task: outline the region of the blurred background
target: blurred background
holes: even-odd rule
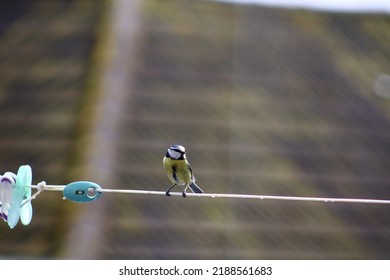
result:
[[[390,14],[369,13],[325,12],[210,1],[170,0],[50,0],[14,0],[2,2],[0,9],[0,173],[15,172],[21,164],[29,164],[33,171],[33,183],[64,184],[80,180],[91,180],[106,188],[140,189],[165,191],[170,185],[162,166],[162,159],[171,144],[184,145],[199,184],[206,192],[385,199],[390,199]],[[33,202],[34,214],[31,224],[25,227],[19,223],[12,231],[5,222],[0,222],[0,258],[7,259],[388,259],[390,255],[390,209],[388,205],[243,200],[109,194],[90,204],[79,204],[62,200],[62,193],[44,192]]]

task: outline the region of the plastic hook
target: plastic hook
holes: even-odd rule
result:
[[[78,203],[84,203],[93,201],[97,199],[101,196],[101,192],[97,191],[101,189],[101,187],[97,184],[93,182],[85,181],[77,181],[79,182],[74,182],[67,185],[63,190],[63,192],[64,198]]]

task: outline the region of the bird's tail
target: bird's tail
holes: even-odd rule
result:
[[[192,182],[189,186],[193,193],[204,193],[203,191],[200,187],[195,184],[195,182]]]

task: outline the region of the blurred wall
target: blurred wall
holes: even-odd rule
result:
[[[34,182],[63,183],[78,180],[91,180],[108,188],[140,189],[165,191],[170,185],[162,166],[162,158],[170,144],[181,144],[185,146],[199,185],[207,192],[388,199],[389,195],[389,101],[386,97],[387,76],[390,72],[389,15],[327,13],[226,4],[205,1],[151,0],[137,2],[118,0],[104,5],[91,1],[42,1],[35,5],[22,5],[4,27],[0,37],[1,73],[4,78],[0,85],[0,103],[5,135],[0,141],[2,171],[15,170],[21,163],[29,163],[34,169]],[[81,205],[61,200],[61,195],[44,193],[33,204],[36,211],[31,225],[26,228],[20,225],[11,231],[2,223],[0,248],[3,256],[9,258],[174,259],[388,259],[389,220],[386,205],[282,202],[107,194],[91,204]]]

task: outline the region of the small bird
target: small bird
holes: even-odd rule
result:
[[[185,148],[180,145],[173,145],[168,149],[166,154],[163,160],[163,164],[166,170],[168,178],[174,184],[169,188],[167,190],[165,195],[170,196],[170,190],[176,186],[186,186],[181,196],[186,197],[186,191],[188,187],[195,193],[203,193],[203,191],[200,187],[195,184],[195,177],[193,173],[192,169],[189,163],[186,158]]]

